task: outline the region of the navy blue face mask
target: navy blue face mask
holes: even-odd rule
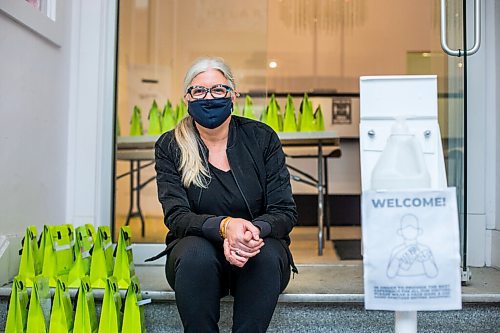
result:
[[[231,98],[217,98],[215,99],[203,99],[191,101],[188,102],[188,112],[198,124],[206,128],[213,129],[219,127],[230,115],[232,111],[233,104]]]

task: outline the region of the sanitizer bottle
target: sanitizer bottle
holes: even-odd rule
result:
[[[429,173],[426,166],[422,149],[417,139],[409,130],[404,118],[398,118],[393,126],[385,148],[382,153],[373,170],[371,180],[371,189],[375,190],[386,189],[400,189],[427,188],[431,187],[431,182]]]

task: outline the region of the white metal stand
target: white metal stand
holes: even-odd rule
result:
[[[417,333],[417,311],[395,311],[395,333]]]

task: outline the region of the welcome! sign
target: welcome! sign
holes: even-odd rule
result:
[[[404,311],[441,310],[461,309],[461,294],[459,228],[455,189],[450,188],[444,190],[378,191],[367,191],[363,193],[362,214],[363,253],[364,269],[365,304],[366,309]]]

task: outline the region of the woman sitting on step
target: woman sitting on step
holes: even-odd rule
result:
[[[260,122],[232,115],[233,103],[237,95],[233,76],[228,66],[220,58],[201,58],[188,69],[184,82],[185,100],[188,104],[188,115],[174,129],[158,138],[155,148],[158,195],[164,211],[165,223],[169,230],[166,240],[167,248],[166,278],[175,292],[177,307],[186,332],[217,332],[220,313],[220,299],[229,294],[234,297],[233,318],[233,332],[265,332],[269,325],[280,294],[289,283],[291,266],[296,273],[289,247],[290,241],[289,234],[297,220],[296,206],[292,197],[289,173],[285,164],[285,156],[277,134],[268,126]]]

